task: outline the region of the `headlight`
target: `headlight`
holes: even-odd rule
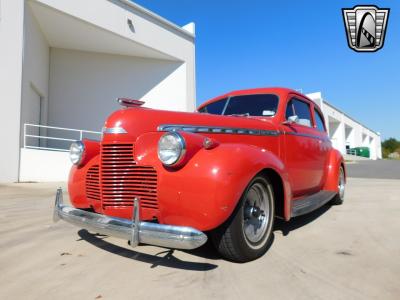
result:
[[[170,132],[163,135],[160,139],[158,143],[158,156],[160,160],[164,165],[171,166],[175,165],[182,161],[186,151],[186,146],[185,141],[182,135],[177,132]]]
[[[77,142],[73,142],[70,147],[70,159],[73,164],[78,165],[81,163],[85,148],[83,143],[80,141],[75,141]]]

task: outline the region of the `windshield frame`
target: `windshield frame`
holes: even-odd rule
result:
[[[264,115],[256,116],[250,115],[246,117],[266,118],[272,118],[276,116],[278,112],[279,108],[280,101],[280,97],[278,94],[274,93],[249,93],[251,94],[246,94],[232,95],[228,96],[224,107],[220,115],[223,116],[235,116],[234,114],[232,115],[226,115],[225,113],[230,102],[231,98],[246,96],[261,95],[272,95],[277,97],[277,106],[274,115],[268,116],[262,116]],[[216,102],[220,100],[215,101]]]

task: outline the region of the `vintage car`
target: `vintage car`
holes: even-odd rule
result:
[[[204,103],[193,113],[165,111],[142,107],[143,102],[125,98],[117,99],[125,107],[111,114],[105,122],[100,142],[89,140],[77,141],[71,145],[70,156],[73,163],[68,182],[69,197],[73,207],[63,204],[61,189],[57,191],[54,215],[55,221],[61,219],[94,232],[127,239],[133,247],[140,243],[180,249],[193,249],[201,246],[210,238],[221,255],[230,261],[245,262],[258,258],[265,253],[271,240],[275,216],[286,220],[313,211],[328,202],[339,204],[343,203],[346,178],[344,161],[340,153],[332,147],[320,108],[305,96],[293,90],[282,88],[262,88],[231,92]]]

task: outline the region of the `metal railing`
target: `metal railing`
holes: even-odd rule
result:
[[[72,142],[86,138],[94,139],[95,140],[99,140],[101,136],[101,132],[92,131],[59,127],[33,124],[25,123],[24,128],[23,144],[24,148],[32,149],[36,149],[58,151],[69,151],[69,147]],[[62,136],[53,136],[57,132],[62,132]],[[33,134],[32,131],[36,131]]]
[[[349,155],[352,155],[357,156],[357,151],[354,149],[346,149],[346,153]]]

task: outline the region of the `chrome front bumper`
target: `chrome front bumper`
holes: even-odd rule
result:
[[[190,227],[166,225],[156,223],[144,222],[140,221],[139,209],[140,203],[138,198],[134,199],[133,217],[132,221],[121,218],[111,217],[74,208],[63,204],[62,189],[57,189],[53,218],[55,223],[60,219],[93,232],[107,235],[129,240],[132,247],[134,247],[141,243],[176,249],[194,249],[199,247],[207,241],[207,236],[202,232]]]

